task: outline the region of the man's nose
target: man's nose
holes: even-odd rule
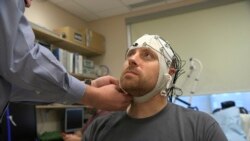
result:
[[[129,65],[137,66],[138,65],[139,57],[138,53],[137,53],[133,55],[128,58]]]

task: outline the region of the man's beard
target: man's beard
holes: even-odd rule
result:
[[[147,86],[147,84],[146,80],[131,79],[121,78],[120,83],[121,83],[121,87],[129,94],[134,97],[139,97],[144,95],[149,92],[153,89],[152,86]]]

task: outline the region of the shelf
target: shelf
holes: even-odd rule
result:
[[[37,39],[39,39],[48,43],[52,44],[57,47],[60,48],[64,49],[71,52],[76,52],[82,55],[87,56],[94,56],[101,55],[102,53],[91,50],[91,49],[68,40],[66,40],[62,38],[57,34],[54,32],[50,30],[32,23],[31,24],[32,28]]]
[[[82,81],[86,79],[96,79],[96,77],[91,77],[85,76],[81,74],[77,74],[71,73],[71,75],[79,79],[79,80],[83,80]]]
[[[94,52],[90,49],[86,47],[80,45],[71,41],[69,41],[60,37],[60,35],[55,32],[54,32],[50,30],[35,24],[31,23],[32,28],[37,39],[41,40],[47,43],[52,44],[56,47],[61,48],[68,51],[78,53],[84,56],[92,56],[101,55],[101,53],[95,52]],[[71,73],[71,75],[72,75],[80,80],[90,79],[94,79],[96,78],[86,76],[79,74],[75,74]]]
[[[79,105],[66,105],[55,103],[56,104],[42,105],[36,105],[36,109],[59,109],[68,108],[81,107],[86,108],[89,106]]]
[[[35,24],[31,23],[32,28],[36,36],[36,38],[42,39],[47,42],[50,43],[52,43],[61,42],[62,40],[59,35],[53,32],[48,29],[41,27]]]

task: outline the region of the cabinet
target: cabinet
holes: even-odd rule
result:
[[[84,110],[83,119],[84,123],[86,122],[91,115],[91,114],[88,113],[88,108],[87,106],[79,105],[68,105],[56,104],[53,104],[49,105],[37,105],[36,108],[37,126],[37,131],[40,135],[46,132],[52,132],[56,131],[61,132],[63,128],[63,125],[65,113],[65,109],[68,108],[83,108]]]
[[[37,139],[36,120],[36,113],[35,106],[33,105],[22,103],[10,103],[6,113],[3,119],[2,125],[1,126],[2,134],[2,138],[0,135],[0,140],[7,141],[34,141]]]
[[[95,50],[96,47],[93,48],[90,46],[87,47],[85,44],[79,44],[67,39],[62,38],[60,34],[39,26],[35,24],[31,23],[33,30],[37,39],[40,39],[46,42],[54,45],[61,48],[72,52],[76,52],[84,56],[90,57],[91,56],[95,56],[103,54],[105,49],[104,48],[104,46],[101,47],[103,48],[100,52],[100,50]],[[101,36],[100,34],[97,35]],[[85,38],[84,36],[83,38]]]
[[[94,31],[87,28],[83,31],[85,34],[85,39],[86,47],[91,49],[92,50],[93,50],[98,53],[104,53],[105,51],[105,40],[104,36],[103,36],[100,34]]]
[[[68,27],[62,28],[61,30],[57,29],[57,32],[46,29],[35,24],[31,23],[31,25],[35,34],[36,38],[44,42],[51,44],[56,47],[66,50],[70,52],[77,53],[81,55],[86,57],[90,57],[99,55],[103,54],[105,50],[104,47],[104,42],[105,40],[103,36],[95,32],[89,31],[90,35],[84,32],[82,34],[78,33],[75,35],[70,36],[66,37],[63,38],[61,33],[62,31],[75,33],[77,32]],[[88,79],[93,79],[96,77],[84,76],[80,74],[76,74],[70,73],[74,76],[81,80]],[[73,36],[77,36],[77,40],[78,39],[83,41],[75,42],[72,40]]]
[[[105,50],[104,47],[104,41],[105,41],[104,37],[96,33],[95,33],[93,37],[92,35],[88,38],[91,39],[91,43],[90,46],[86,46],[85,42],[86,41],[86,37],[85,33],[81,34],[76,34],[78,39],[83,39],[84,41],[82,42],[75,42],[71,40],[68,38],[63,38],[60,32],[55,32],[31,23],[34,32],[37,39],[41,40],[52,45],[71,52],[78,53],[83,56],[89,57],[103,54]],[[38,105],[36,106],[37,128],[37,132],[40,133],[46,132],[57,131],[61,129],[61,124],[62,118],[65,108],[74,108],[81,107],[85,109],[89,108],[84,106],[78,105],[70,105],[54,104],[52,105]],[[87,77],[80,74],[72,74],[72,75],[81,80],[88,79],[95,79],[93,78]],[[90,115],[86,112],[84,115],[84,121],[86,121]],[[96,40],[93,38],[97,38],[97,42],[101,41],[103,43],[97,44],[99,43],[92,43],[92,41]],[[68,28],[66,28],[66,30],[71,30]]]
[[[88,51],[94,55],[99,55],[104,53],[105,51],[105,40],[104,36],[88,28],[84,28],[80,30],[78,30],[68,26],[63,27],[59,28],[58,28],[54,30],[58,35],[64,39],[69,42],[76,44],[87,51]]]

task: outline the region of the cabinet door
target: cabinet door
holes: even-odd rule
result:
[[[88,48],[94,52],[99,54],[103,54],[105,51],[105,40],[104,36],[94,31],[89,29],[85,29],[86,43],[86,48]]]
[[[17,103],[10,103],[8,110],[8,111],[5,115],[2,125],[2,137],[4,141],[35,141],[37,137],[36,123],[36,119],[35,106],[33,105]],[[13,119],[14,123],[13,125],[9,119],[10,119],[10,116]]]

